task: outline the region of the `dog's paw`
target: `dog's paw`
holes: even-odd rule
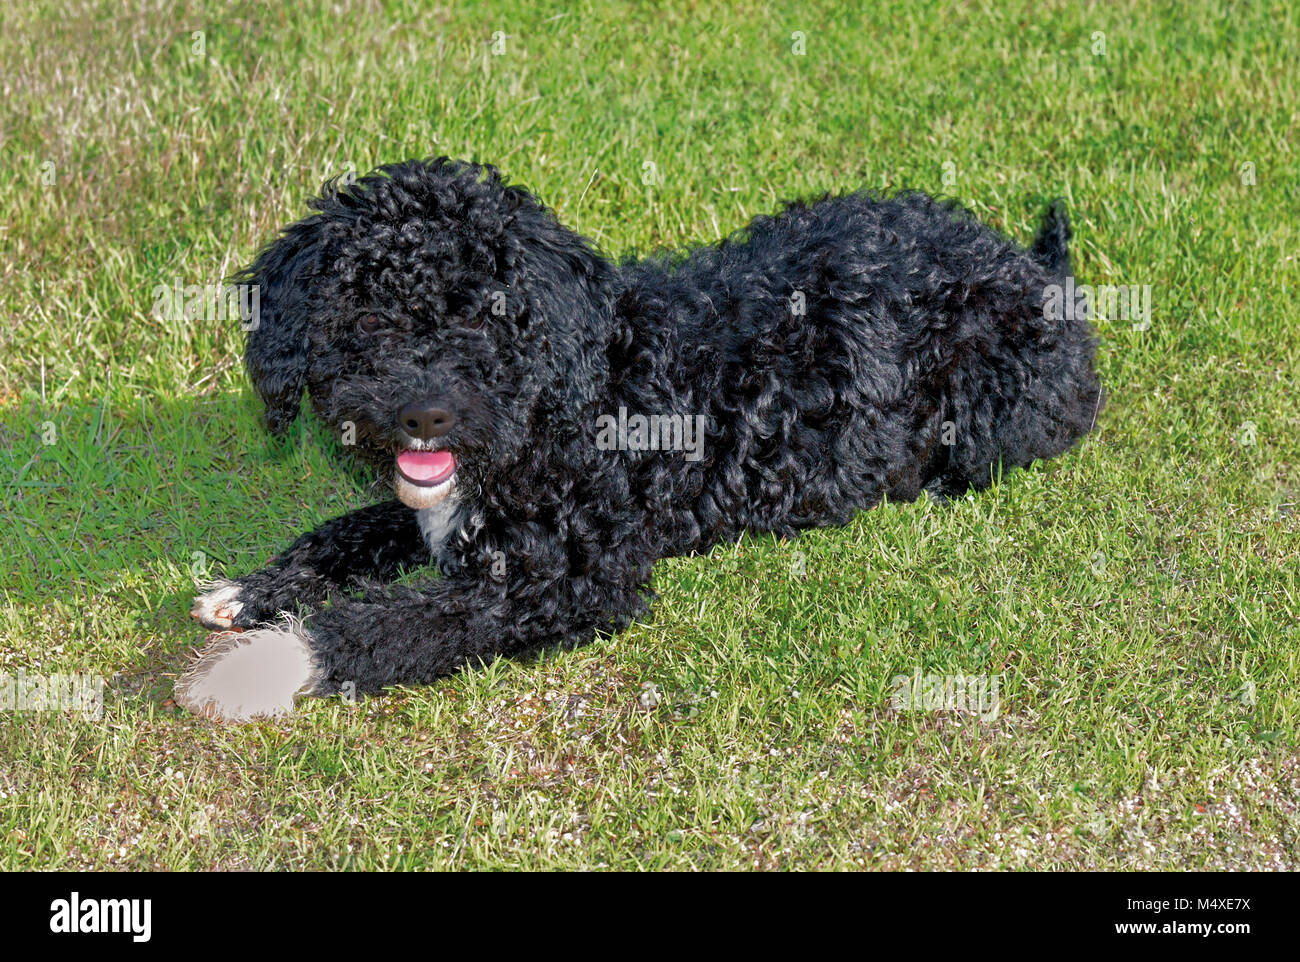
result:
[[[277,629],[264,628],[243,632],[226,632],[212,637],[195,662],[175,686],[174,701],[189,711],[220,721],[242,722],[257,718],[287,715],[292,711],[296,695],[314,689],[318,677],[307,635],[297,624]]]
[[[189,615],[209,629],[231,629],[234,625],[234,620],[242,611],[244,604],[240,599],[241,587],[234,581],[221,581],[213,584],[209,590],[195,598]]]

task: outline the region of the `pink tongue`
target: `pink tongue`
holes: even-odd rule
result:
[[[411,481],[429,483],[439,481],[450,475],[455,470],[456,464],[454,457],[447,451],[435,451],[429,452],[406,450],[397,455],[397,465],[400,472]]]

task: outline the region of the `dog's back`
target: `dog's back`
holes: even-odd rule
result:
[[[626,266],[622,322],[633,328],[632,343],[657,345],[661,362],[646,370],[626,372],[615,384],[626,406],[689,410],[705,415],[709,426],[701,461],[680,464],[680,488],[696,504],[703,542],[679,546],[691,551],[747,528],[787,533],[802,527],[840,524],[883,499],[911,501],[927,489],[938,497],[988,485],[998,472],[1062,453],[1092,427],[1101,393],[1093,365],[1095,343],[1081,303],[1053,312],[1052,288],[1067,286],[1069,226],[1060,207],[1052,206],[1032,250],[1017,246],[958,208],[912,192],[885,198],[859,193],[792,205],[773,217],[760,217],[734,238],[676,261],[656,260]]]

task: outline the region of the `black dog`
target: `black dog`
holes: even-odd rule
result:
[[[1091,429],[1101,402],[1086,304],[1061,299],[1069,269],[1067,219],[1054,204],[1031,250],[1021,249],[959,209],[913,192],[884,198],[863,193],[790,205],[728,241],[683,255],[613,265],[523,189],[503,183],[495,169],[443,159],[390,165],[346,188],[328,183],[311,216],[289,227],[240,277],[260,287],[261,320],[247,338],[246,360],[272,432],[283,432],[297,415],[303,391],[349,450],[390,474],[398,499],[356,511],[305,535],[265,568],[200,596],[192,613],[208,628],[250,630],[217,636],[176,688],[179,704],[230,721],[290,711],[296,694],[374,693],[394,684],[427,682],[470,665],[548,645],[574,646],[622,628],[647,608],[652,564],[663,557],[701,551],[746,529],[791,536],[804,527],[840,525],[885,498],[908,502],[926,491],[940,498],[987,485],[999,471],[1060,454]],[[406,569],[434,561],[441,572],[414,587],[385,585]]]

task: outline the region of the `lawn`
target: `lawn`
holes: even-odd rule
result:
[[[0,868],[1275,869],[1300,869],[1300,373],[1297,11],[1292,3],[726,3],[292,2],[282,4],[16,0],[0,11],[0,491],[0,674],[103,676],[103,713],[0,711]],[[1109,398],[1096,432],[1074,452],[950,504],[888,505],[790,542],[763,536],[656,566],[654,616],[618,637],[363,702],[313,701],[285,722],[219,728],[170,705],[172,683],[203,635],[186,615],[197,580],[252,570],[299,532],[382,494],[336,463],[328,436],[307,421],[281,446],[267,441],[241,367],[237,323],[155,317],[155,287],[218,284],[304,208],[323,180],[391,161],[442,153],[496,164],[614,256],[716,240],[787,198],[858,188],[918,188],[959,198],[987,222],[1027,242],[1048,199],[1066,198],[1080,283],[1150,289],[1150,315],[1099,318],[1099,364]],[[995,711],[897,707],[897,676],[996,680]]]

